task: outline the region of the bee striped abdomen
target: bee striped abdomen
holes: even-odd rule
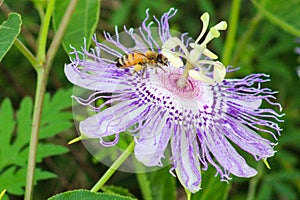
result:
[[[117,67],[124,68],[132,66],[138,64],[140,60],[134,57],[138,57],[135,53],[131,53],[126,55],[125,55],[118,59],[118,62],[116,64]]]

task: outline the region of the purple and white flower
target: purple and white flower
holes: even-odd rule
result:
[[[80,104],[88,106],[98,113],[80,122],[79,126],[81,134],[91,138],[98,138],[103,145],[115,145],[118,141],[119,136],[123,131],[133,132],[135,143],[134,153],[137,159],[147,166],[161,166],[166,147],[170,143],[172,154],[171,161],[173,170],[183,186],[193,193],[201,189],[201,170],[206,170],[209,164],[215,167],[222,180],[230,180],[230,174],[240,177],[252,177],[257,173],[236,150],[230,143],[234,143],[243,150],[253,155],[256,160],[265,159],[274,155],[274,143],[260,136],[257,132],[272,134],[275,141],[281,130],[277,123],[282,115],[268,108],[261,108],[262,102],[278,106],[281,111],[281,105],[273,102],[276,93],[270,89],[261,87],[262,83],[269,81],[267,74],[252,74],[241,79],[225,79],[224,67],[219,61],[214,61],[217,57],[207,49],[206,45],[212,38],[198,45],[200,38],[195,42],[185,34],[177,36],[171,35],[169,28],[169,19],[176,15],[176,10],[171,9],[159,19],[154,16],[154,22],[148,23],[149,13],[139,29],[125,29],[124,33],[119,34],[117,30],[114,37],[105,32],[105,42],[99,43],[94,36],[95,48],[90,50],[84,48],[80,51],[74,49],[75,60],[65,66],[65,73],[67,77],[73,84],[95,92],[88,98],[74,97]],[[132,68],[121,69],[115,66],[117,59],[136,50],[145,52],[147,50],[163,53],[167,52],[161,47],[166,47],[167,51],[172,52],[167,56],[170,61],[168,66],[157,71],[149,66],[142,77],[139,73],[132,74]],[[101,106],[94,106],[95,101],[100,98],[107,99]],[[109,144],[103,138],[114,135],[116,139]],[[206,36],[224,29],[224,23],[221,28],[216,27]],[[234,71],[227,67],[227,73]],[[188,64],[193,67],[186,70]],[[151,28],[155,24],[159,28]],[[203,19],[204,25],[207,20]],[[198,53],[197,58],[193,56]]]

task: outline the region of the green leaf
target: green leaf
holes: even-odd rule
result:
[[[18,169],[17,167],[9,167],[9,168],[2,173],[1,172],[0,181],[0,188],[6,188],[8,193],[14,194],[17,195],[23,195],[24,193],[24,188],[26,180],[26,167]],[[34,180],[35,184],[38,180],[43,180],[56,177],[54,176],[56,175],[50,172],[40,170],[42,169],[37,168],[35,171],[35,175]]]
[[[227,199],[228,194],[229,192],[230,184],[225,183],[227,182],[222,182],[220,181],[220,177],[216,177],[215,174],[215,170],[213,167],[209,167],[207,171],[202,171],[202,181],[201,185],[202,189],[196,193],[192,195],[191,199],[194,200],[218,200]]]
[[[169,169],[166,167],[164,168],[153,172],[143,173],[137,173],[137,176],[140,187],[142,191],[143,196],[145,200],[162,200],[167,199],[169,200],[176,199],[176,179],[169,173]],[[167,186],[168,187],[163,187],[163,186]]]
[[[62,89],[58,91],[57,91],[51,99],[50,94],[46,94],[44,99],[44,103],[41,123],[40,138],[41,139],[52,137],[56,135],[58,133],[64,131],[68,129],[73,126],[72,119],[73,119],[72,112],[69,111],[65,112],[60,112],[63,110],[69,109],[71,106],[72,101],[71,99],[72,89],[64,90],[66,89]]]
[[[86,47],[88,48],[90,45],[90,40],[96,29],[98,22],[100,10],[100,0],[79,0],[74,12],[68,25],[62,42],[65,50],[69,55],[69,52],[74,51],[70,47],[70,45],[76,49],[80,49],[83,45],[84,38],[86,38]],[[64,1],[55,1],[55,8],[53,18],[53,25],[55,30],[57,30],[60,24],[66,9],[67,9],[70,0]]]
[[[24,186],[25,178],[27,176],[22,176],[19,169],[17,172],[16,167],[10,167],[2,173],[1,172],[0,181],[0,188],[6,188],[8,192],[17,195],[22,195],[24,192],[22,187]]]
[[[22,20],[21,19],[21,15],[20,15],[17,13],[10,13],[6,22],[5,20],[0,26],[0,61],[1,61],[5,54],[6,54],[13,44],[15,40],[19,34],[21,29]]]
[[[300,21],[298,20],[299,16],[300,4],[300,0],[289,0],[288,3],[286,1],[278,0],[274,0],[262,1],[252,0],[252,2],[257,9],[271,22],[283,29],[285,31],[297,37],[300,37]]]
[[[70,191],[63,193],[59,194],[49,198],[48,200],[80,200],[85,199],[102,200],[134,200],[133,198],[119,195],[113,194],[96,193],[88,191],[89,190],[72,190],[74,191]]]
[[[38,152],[36,160],[36,162],[42,162],[42,159],[46,157],[54,156],[63,154],[68,152],[68,148],[63,146],[52,144],[46,144],[40,143],[38,146]]]
[[[31,131],[33,103],[31,98],[25,97],[21,102],[15,118],[14,117],[14,111],[9,99],[5,99],[0,106],[0,121],[4,124],[0,126],[0,139],[1,143],[0,148],[0,188],[4,188],[7,189],[7,193],[18,195],[22,195],[24,191],[26,173],[28,154],[28,149]],[[44,109],[42,116],[41,128],[36,163],[42,162],[43,158],[51,156],[60,155],[69,151],[66,147],[44,142],[40,140],[42,139],[50,138],[67,129],[72,126],[72,116],[70,108],[72,102],[70,98],[72,89],[67,90],[60,90],[51,98],[49,94],[45,95]],[[35,183],[39,180],[54,178],[55,174],[36,168],[35,173]]]
[[[125,196],[128,196],[133,198],[135,197],[132,193],[131,194],[127,188],[120,187],[120,186],[109,185],[105,185],[101,187],[101,189],[104,193],[117,194]]]

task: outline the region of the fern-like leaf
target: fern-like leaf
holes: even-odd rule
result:
[[[0,120],[1,124],[0,129],[0,139],[1,143],[0,148],[0,190],[7,189],[7,192],[11,194],[20,195],[24,194],[24,190],[28,155],[28,150],[30,138],[32,121],[33,103],[31,98],[25,97],[20,104],[19,110],[15,113],[9,99],[5,99],[0,106]],[[71,107],[71,102],[70,98],[72,90],[60,90],[51,98],[49,94],[46,94],[44,104],[44,110],[43,110],[37,156],[36,162],[38,163],[42,162],[43,158],[62,154],[68,151],[66,147],[44,141],[44,139],[48,139],[53,137],[59,133],[70,128],[72,125],[72,114],[69,108]],[[35,175],[35,183],[39,180],[54,178],[56,174],[36,168]]]

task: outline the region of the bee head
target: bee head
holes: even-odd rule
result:
[[[162,54],[158,54],[157,58],[157,62],[163,65],[167,66],[168,64],[168,59],[164,56]]]

